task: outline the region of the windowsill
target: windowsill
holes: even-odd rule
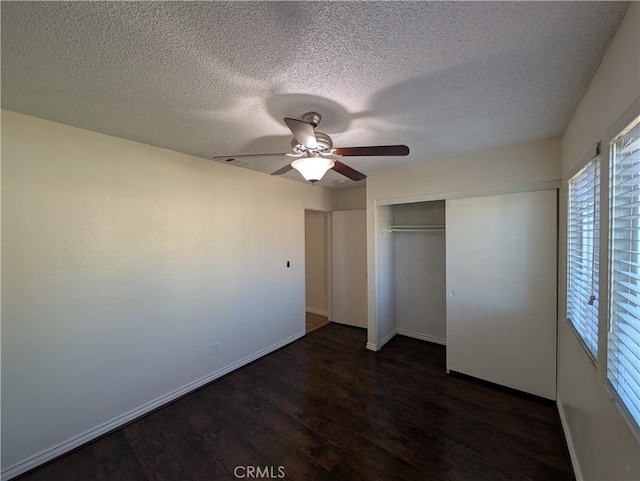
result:
[[[605,384],[605,389],[612,403],[616,405],[616,408],[621,415],[634,437],[640,445],[640,428],[626,408],[613,387],[612,387],[607,380]]]
[[[583,340],[582,337],[571,321],[567,318],[566,321],[577,340],[580,345],[585,353],[588,359],[591,363],[593,367],[596,372],[598,371],[598,367],[597,362],[590,350],[586,344]]]

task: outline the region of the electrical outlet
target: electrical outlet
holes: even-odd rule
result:
[[[217,342],[213,344],[213,354],[215,355],[219,354],[220,350],[220,344],[221,343]]]

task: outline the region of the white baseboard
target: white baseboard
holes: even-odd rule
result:
[[[441,338],[420,333],[403,329],[397,329],[396,331],[398,335],[402,335],[408,337],[430,342],[442,345],[446,345],[446,339]]]
[[[576,481],[582,481],[584,478],[582,474],[573,442],[572,438],[564,412],[562,405],[560,401],[556,401],[562,428],[567,445],[571,461],[571,463]]]
[[[379,342],[378,346],[378,350],[380,349],[396,335],[397,330],[395,329],[394,329],[386,336]]]
[[[323,316],[328,317],[328,312],[326,309],[322,309],[311,307],[307,307],[305,308],[306,312],[307,312]]]
[[[7,468],[0,473],[0,479],[9,480],[59,456],[79,447],[132,421],[197,389],[221,377],[226,374],[239,368],[304,336],[306,331],[302,331],[205,376],[171,392],[157,398],[139,407],[110,420],[96,427],[42,451],[23,460]]]
[[[354,327],[362,329],[368,329],[368,326],[365,324],[359,324],[347,323],[334,320],[331,320],[332,323],[344,326]]]
[[[369,343],[366,344],[366,348],[370,350],[375,352],[379,351],[382,347],[396,335],[400,335],[434,343],[442,345],[446,345],[446,340],[444,339],[412,331],[401,329],[394,329],[377,344]]]

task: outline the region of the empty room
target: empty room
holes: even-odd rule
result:
[[[220,480],[253,479],[326,480],[548,481],[555,480],[634,481],[640,480],[640,2],[497,2],[293,1],[45,2],[1,1],[1,480]]]

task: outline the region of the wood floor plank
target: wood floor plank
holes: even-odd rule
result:
[[[272,378],[265,374],[264,380],[253,386],[254,391],[277,405],[287,406],[298,419],[332,441],[344,437],[351,440],[358,438],[362,443],[373,444],[383,452],[375,457],[385,457],[420,468],[421,474],[429,474],[436,479],[454,479],[452,478],[436,478],[434,468],[443,469],[451,456],[458,454],[467,460],[461,466],[480,468],[473,470],[473,477],[468,479],[500,479],[501,474],[490,465],[485,464],[482,458],[462,444],[454,445],[450,439],[440,438],[425,441],[429,433],[421,427],[416,429],[413,437],[393,436],[395,430],[406,426],[407,420],[397,415],[393,405],[381,396],[360,398],[359,403],[349,403],[337,389],[332,390],[331,385],[315,383],[314,387],[307,385],[302,393],[310,400],[308,411],[299,411],[305,404],[288,402],[301,397],[302,391],[296,391],[296,382],[295,373],[284,372],[284,366],[279,366]],[[406,446],[413,443],[417,449],[407,454]],[[331,420],[334,424],[327,426],[327,420]],[[365,432],[367,437],[359,439]],[[277,390],[272,386],[278,386]]]
[[[144,481],[148,479],[144,473],[143,469],[128,443],[122,430],[117,430],[60,458],[37,469],[20,478],[32,481],[55,481],[59,480],[72,481],[98,480],[103,481],[113,480],[132,481]]]
[[[275,409],[261,409],[261,403],[254,398],[249,402],[242,402],[224,385],[219,389],[210,391],[210,397],[220,411],[251,446],[256,452],[260,452],[269,462],[269,466],[281,467],[284,472],[292,479],[312,479],[332,481],[337,481],[331,473],[331,464],[323,463],[322,456],[308,456],[305,449],[300,450],[295,443],[291,442],[293,433],[299,426],[288,425],[278,426],[278,417]],[[323,447],[320,442],[308,447],[311,452],[321,453]]]
[[[382,450],[368,439],[364,433],[353,432],[348,426],[338,420],[320,414],[314,406],[300,399],[298,395],[262,381],[255,382],[249,379],[246,384],[252,386],[252,392],[287,414],[295,423],[306,428],[320,438],[325,445],[334,447],[339,454],[337,461],[333,463],[331,470],[340,479],[365,479],[375,473],[380,474],[394,472],[398,475],[408,476],[415,475],[402,460],[397,459]],[[239,373],[239,377],[246,373]]]
[[[19,478],[27,481],[54,480],[235,480],[234,470],[239,466],[271,468],[270,474],[278,475],[280,465],[288,480],[362,480],[505,481],[572,480],[572,473],[554,403],[462,376],[445,374],[445,347],[398,336],[377,353],[365,350],[366,330],[331,323],[295,342],[212,383],[116,431]]]

